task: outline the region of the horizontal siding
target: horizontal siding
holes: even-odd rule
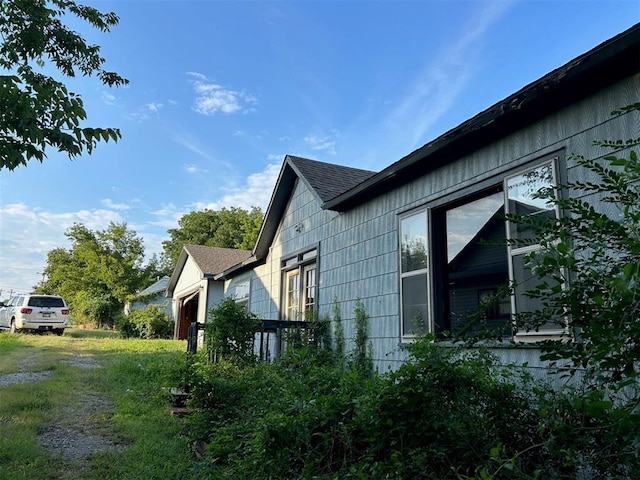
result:
[[[357,300],[362,301],[368,317],[369,333],[376,367],[381,371],[395,367],[406,358],[406,352],[400,348],[399,299],[398,215],[413,208],[471,192],[480,183],[499,183],[506,173],[516,171],[547,155],[577,153],[590,157],[604,154],[592,144],[594,140],[640,137],[640,116],[635,113],[613,118],[609,115],[611,111],[634,102],[640,98],[638,78],[631,78],[559,112],[476,152],[459,159],[378,198],[341,214],[322,210],[316,197],[301,180],[296,185],[265,263],[252,272],[251,309],[263,318],[277,318],[280,301],[281,259],[314,245],[319,245],[318,270],[318,309],[321,318],[328,318],[336,300],[340,309],[345,336],[350,347],[354,333],[353,311]],[[538,354],[530,349],[497,349],[497,353],[507,359],[514,359],[536,365]],[[567,170],[562,174],[569,180],[590,180],[589,176],[570,159],[560,165]]]

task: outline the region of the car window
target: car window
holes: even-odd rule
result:
[[[62,298],[58,297],[45,297],[31,296],[28,302],[28,306],[39,307],[65,307],[64,302]]]

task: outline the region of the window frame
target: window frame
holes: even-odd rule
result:
[[[399,285],[400,334],[401,340],[412,340],[422,333],[430,333],[434,331],[433,319],[434,317],[432,308],[433,306],[431,283],[432,267],[431,260],[432,258],[430,246],[431,230],[431,209],[423,206],[403,213],[398,216],[398,247],[399,255],[398,257]],[[403,260],[402,256],[403,246],[403,232],[402,225],[403,221],[421,215],[425,215],[425,229],[427,260],[426,267],[405,272],[403,270]],[[408,278],[418,278],[423,275],[425,276],[426,290],[426,307],[425,332],[411,333],[405,331],[405,323],[404,280]]]
[[[300,252],[281,258],[281,267],[282,305],[280,313],[281,319],[292,321],[304,321],[308,320],[309,310],[313,316],[317,313],[318,303],[318,284],[317,280],[318,272],[318,252],[319,248],[317,245],[313,247],[305,249]],[[289,281],[293,276],[297,276],[297,284],[296,288],[297,298],[297,303],[296,318],[291,318],[290,310],[291,312]],[[307,273],[314,271],[313,278],[314,283],[313,287],[313,297],[308,297]],[[308,310],[308,298],[313,298],[312,308]]]
[[[235,283],[234,287],[234,293],[233,298],[236,304],[241,305],[248,309],[249,309],[251,293],[251,278],[245,278]],[[240,286],[244,287],[246,283],[246,291],[247,291],[246,295],[240,297],[237,292]]]
[[[563,326],[556,325],[552,328],[542,328],[533,331],[519,330],[515,324],[515,317],[518,313],[518,294],[515,286],[517,281],[514,264],[514,258],[523,257],[531,253],[540,251],[542,247],[538,242],[515,247],[511,242],[512,238],[511,220],[506,220],[505,225],[508,243],[507,247],[510,279],[513,292],[510,299],[513,319],[513,332],[512,339],[517,342],[524,343],[534,342],[550,338],[556,338],[570,334],[566,320]],[[556,155],[547,157],[526,168],[514,172],[504,177],[503,186],[505,197],[505,214],[512,214],[516,212],[510,212],[509,181],[547,165],[551,166],[552,174],[552,187],[556,189],[556,195],[560,194],[558,187],[561,183],[559,171],[560,156]],[[557,220],[563,214],[556,202],[552,209]],[[566,284],[561,284],[562,289],[566,289]],[[561,276],[566,279],[566,274]]]
[[[438,335],[444,331],[446,301],[440,299],[448,290],[442,283],[446,280],[447,269],[437,262],[437,255],[446,251],[446,211],[473,201],[491,193],[501,191],[504,196],[504,213],[509,213],[507,181],[539,168],[546,164],[551,164],[553,175],[553,185],[556,189],[565,182],[565,174],[561,168],[565,166],[562,148],[495,174],[476,183],[467,185],[453,192],[398,214],[398,240],[399,330],[401,342],[414,340],[417,335],[405,334],[403,286],[403,279],[411,275],[426,273],[427,289],[427,332]],[[427,268],[419,271],[402,272],[402,220],[418,214],[424,214],[427,218],[427,232],[428,261]],[[540,341],[540,337],[557,338],[568,333],[568,327],[542,330],[524,335],[520,332],[514,332],[510,339],[520,342]],[[512,250],[509,244],[504,247],[507,258],[509,281],[513,280],[513,256],[541,248],[537,244]],[[515,293],[511,293],[508,303],[512,318],[517,311]],[[510,239],[509,224],[505,219],[504,225],[506,238]],[[554,205],[556,218],[560,218],[562,213],[557,205]]]

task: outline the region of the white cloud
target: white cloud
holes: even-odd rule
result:
[[[336,155],[336,141],[329,135],[325,133],[320,132],[308,135],[303,139],[306,144],[314,151],[320,151],[326,153],[330,155]]]
[[[183,135],[176,135],[173,137],[173,141],[179,144],[201,157],[207,160],[211,160],[213,159],[211,155],[199,146],[198,146],[194,140]]]
[[[186,72],[186,74],[195,78],[203,81],[207,80],[207,78],[205,75],[198,72],[188,71],[190,72]]]
[[[106,198],[101,200],[102,205],[109,209],[116,210],[128,210],[130,207],[130,205],[122,203],[116,203],[111,200],[112,199]]]
[[[116,105],[117,97],[114,95],[110,93],[105,91],[101,91],[101,94],[103,102],[108,105]]]
[[[158,102],[152,102],[145,105],[145,106],[148,111],[156,113],[164,106],[162,103]]]
[[[220,200],[212,202],[199,202],[194,205],[194,210],[200,210],[207,209],[218,210],[224,207],[239,207],[247,210],[255,206],[261,208],[264,212],[268,205],[273,190],[281,168],[281,164],[270,164],[262,171],[249,175],[244,185],[230,189]]]
[[[208,171],[207,170],[202,168],[197,165],[191,164],[189,164],[184,166],[184,168],[186,172],[191,174],[208,173]]]
[[[108,227],[110,222],[120,222],[124,221],[118,212],[105,209],[83,210],[72,212],[53,213],[21,203],[3,205],[0,209],[1,226],[0,247],[0,288],[4,290],[10,289],[21,292],[27,292],[41,280],[40,272],[44,269],[48,252],[58,247],[69,248],[69,242],[63,233],[75,223],[80,223],[92,230],[102,230]],[[5,298],[5,291],[1,296]]]
[[[210,116],[220,113],[232,114],[235,113],[246,113],[254,110],[253,106],[257,104],[257,99],[253,96],[245,92],[229,89],[208,80],[206,76],[196,72],[186,72],[189,76],[193,77],[192,83],[196,97],[194,103],[193,110],[203,115]]]
[[[149,224],[162,227],[168,229],[177,227],[179,219],[185,214],[190,212],[186,209],[180,209],[172,203],[163,206],[155,211],[150,212],[156,219],[156,220],[148,222]]]

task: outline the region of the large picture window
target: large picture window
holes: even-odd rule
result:
[[[399,224],[401,320],[401,334],[404,339],[430,330],[440,335],[446,332],[458,333],[478,329],[488,330],[501,337],[511,336],[513,314],[538,308],[539,304],[525,295],[526,291],[538,283],[525,261],[526,254],[540,248],[535,242],[533,234],[521,225],[505,221],[505,213],[547,216],[557,216],[556,208],[535,197],[535,193],[542,188],[553,187],[557,182],[555,174],[555,161],[547,161],[535,167],[501,179],[479,191],[433,208],[427,208],[400,216]],[[545,324],[539,331],[549,335],[560,333]],[[518,243],[508,245],[508,239],[518,239]]]
[[[510,310],[509,298],[507,293],[509,279],[504,217],[504,199],[503,192],[495,188],[487,192],[482,193],[464,203],[445,208],[435,213],[439,216],[438,223],[443,226],[444,237],[442,244],[445,251],[441,254],[442,261],[438,264],[439,276],[442,280],[440,288],[442,320],[440,324],[444,330],[458,334],[463,330],[490,329],[502,334],[509,332]]]

